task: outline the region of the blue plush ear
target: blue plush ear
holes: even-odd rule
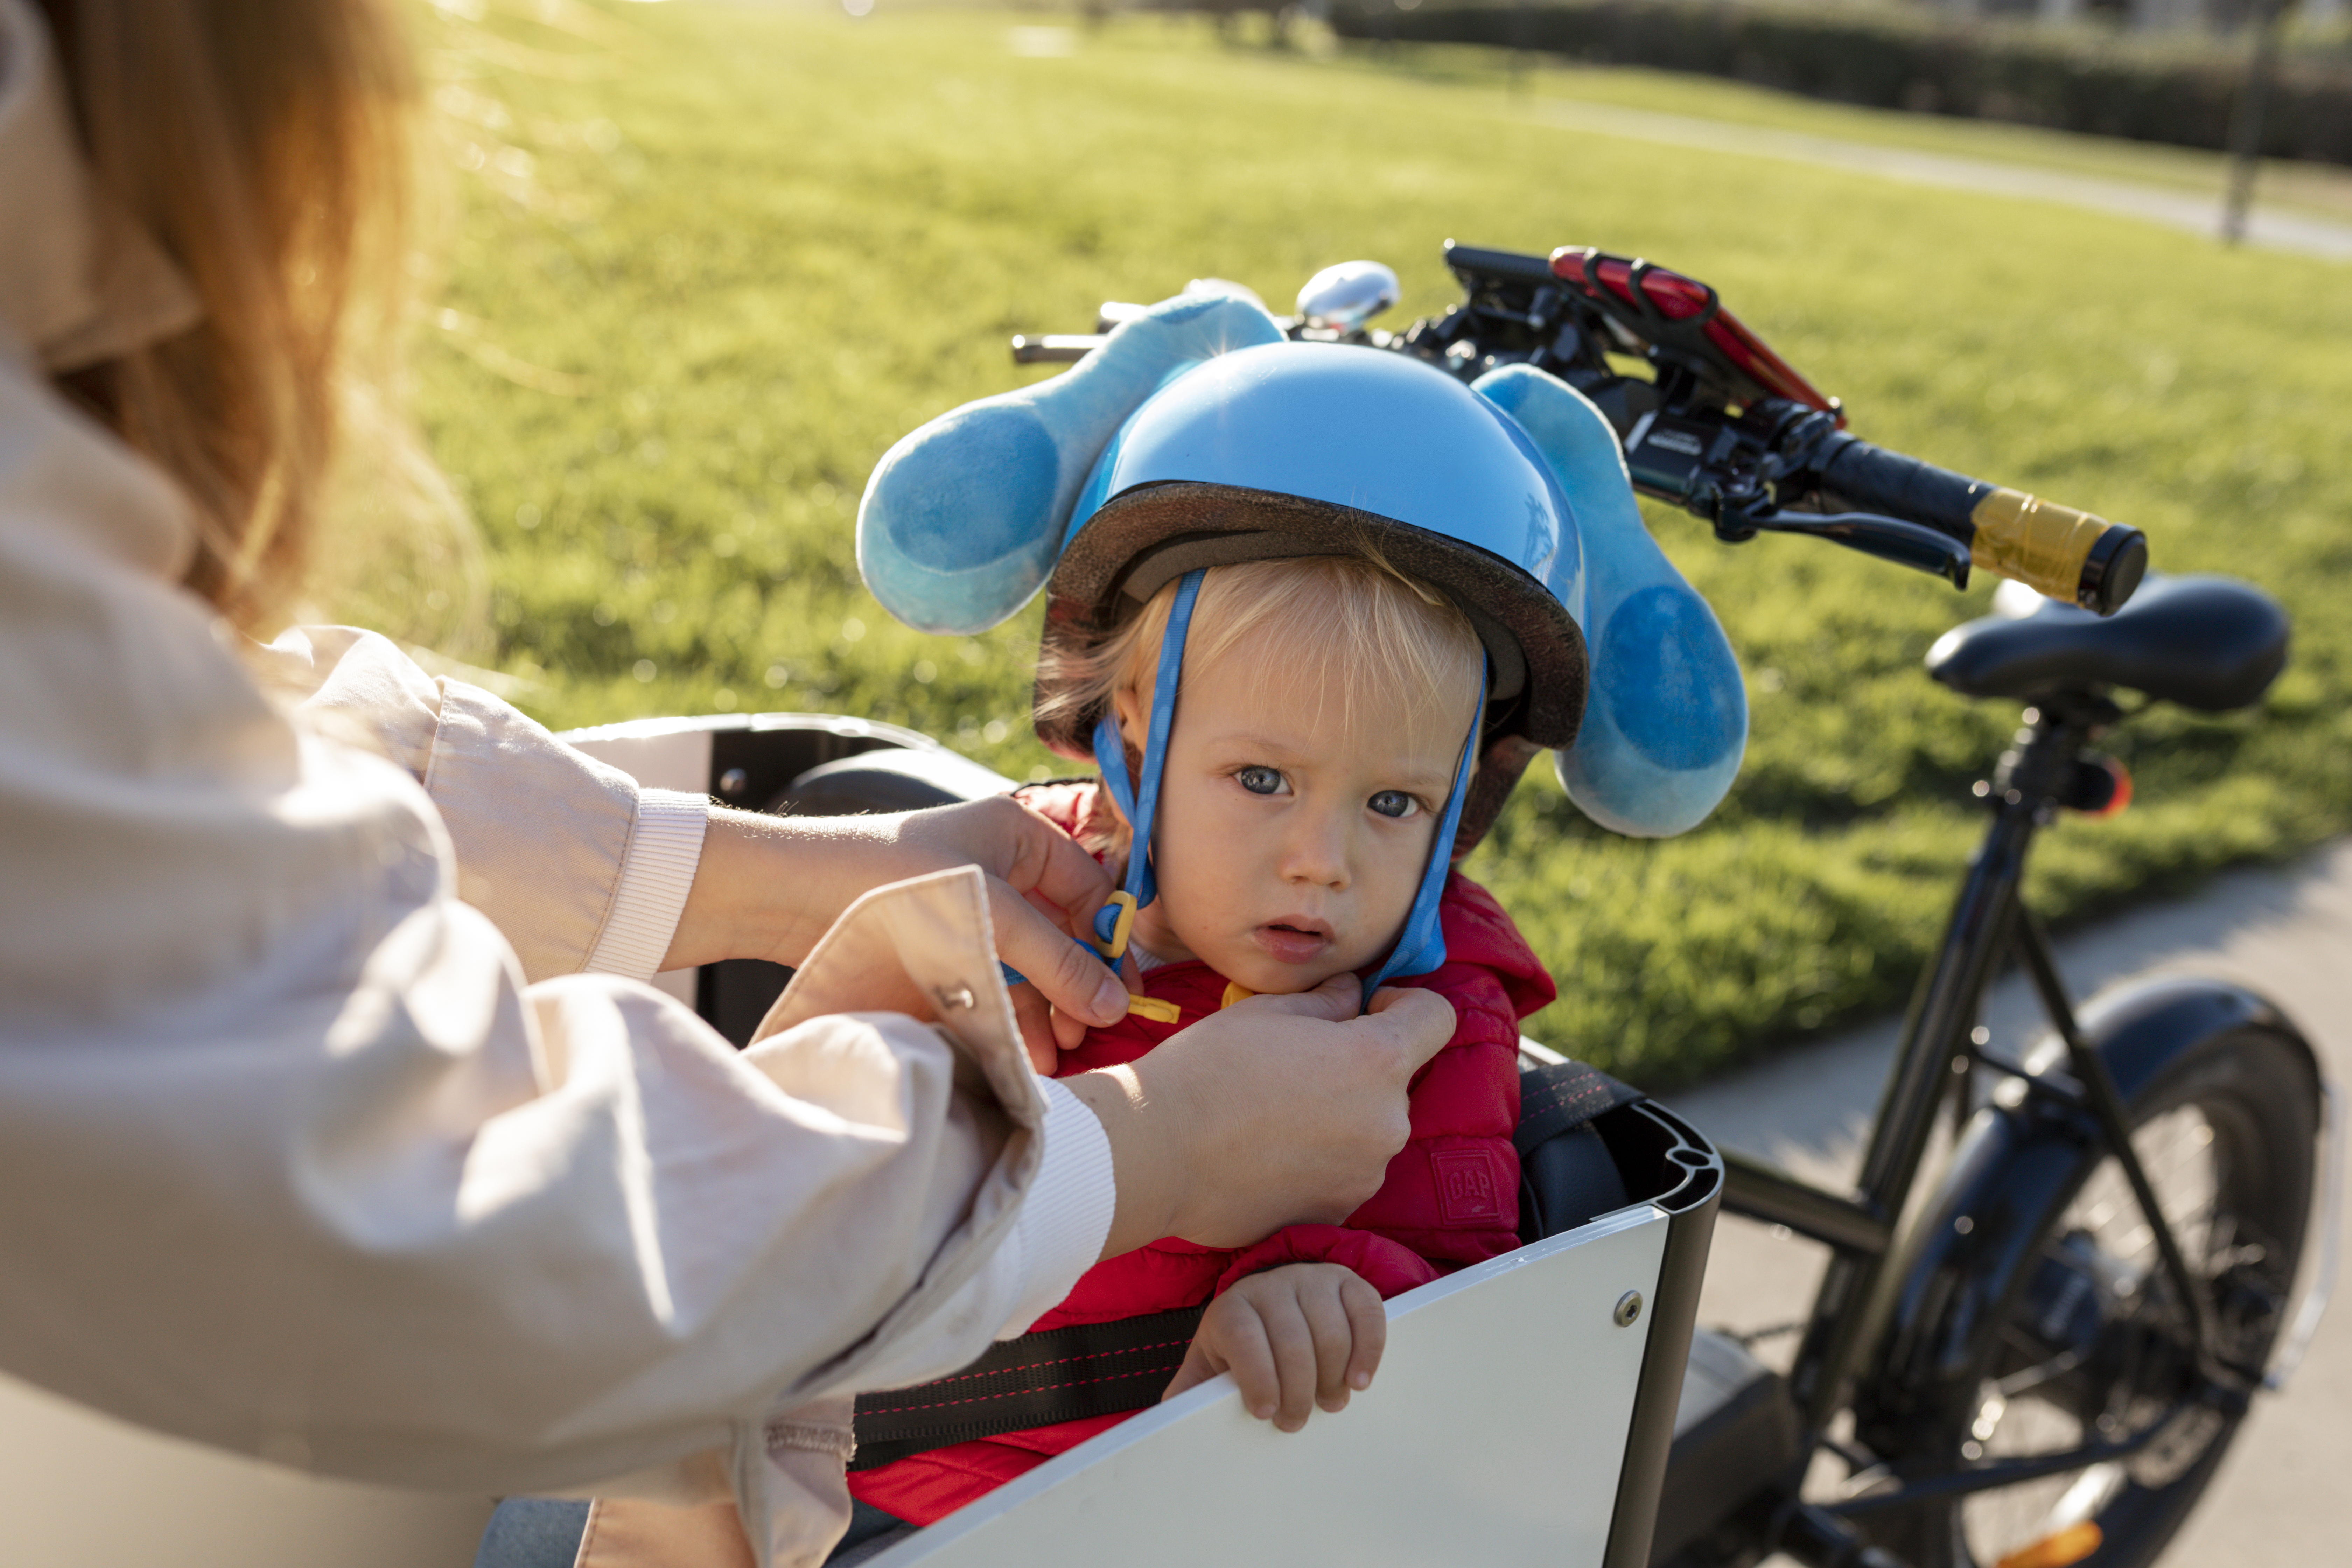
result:
[[[1013,615],[1043,585],[1057,559],[1071,508],[1097,456],[1130,414],[1177,369],[1237,348],[1280,341],[1284,334],[1260,304],[1231,294],[1195,291],[1162,302],[1113,331],[1104,345],[1058,378],[957,407],[904,437],[884,456],[870,479],[857,521],[857,563],[867,586],[888,612],[920,630],[971,635]]]
[[[1604,416],[1572,387],[1540,370],[1517,364],[1490,372],[1473,387],[1517,420],[1549,463],[1573,510],[1587,572],[1586,637],[1592,685],[1574,746],[1555,755],[1559,776],[1571,799],[1589,817],[1615,831],[1642,837],[1677,835],[1704,820],[1731,786],[1744,752],[1748,719],[1743,682],[1736,659],[1714,614],[1653,542],[1641,521],[1618,441]]]

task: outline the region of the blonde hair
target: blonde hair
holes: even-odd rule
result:
[[[416,512],[457,528],[457,555],[469,554],[461,518],[407,426],[375,397],[395,371],[415,205],[409,118],[416,96],[409,48],[393,0],[39,0],[56,36],[80,134],[99,182],[193,281],[204,315],[193,330],[58,378],[58,386],[173,476],[193,509],[200,542],[186,582],[241,626],[253,629],[286,609],[313,567],[318,519],[333,483],[340,439],[355,430],[373,461],[364,487],[382,519],[385,488],[411,492]]]
[[[1484,648],[1468,617],[1444,595],[1397,570],[1369,550],[1359,555],[1283,558],[1213,567],[1204,573],[1186,639],[1183,668],[1189,676],[1209,668],[1264,631],[1276,628],[1320,702],[1339,701],[1343,726],[1352,732],[1365,721],[1413,723],[1433,719],[1454,729],[1478,689]],[[1041,720],[1115,710],[1116,695],[1125,689],[1149,700],[1178,582],[1160,588],[1138,613],[1083,649],[1046,651]],[[1139,764],[1138,747],[1129,746],[1130,769]]]

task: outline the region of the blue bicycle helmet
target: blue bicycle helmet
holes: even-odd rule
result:
[[[951,411],[898,443],[876,468],[858,518],[859,566],[886,609],[925,629],[967,633],[997,624],[1045,587],[1045,646],[1090,646],[1171,581],[1184,581],[1164,644],[1141,773],[1130,798],[1125,755],[1110,716],[1056,705],[1037,732],[1058,753],[1096,760],[1140,843],[1147,845],[1192,589],[1206,568],[1251,560],[1371,551],[1449,596],[1471,620],[1487,651],[1487,692],[1463,758],[1413,913],[1381,975],[1422,973],[1443,959],[1434,910],[1447,865],[1477,843],[1538,750],[1562,749],[1562,776],[1588,814],[1623,831],[1676,832],[1705,817],[1735,774],[1747,725],[1738,673],[1716,622],[1642,530],[1613,432],[1580,395],[1542,372],[1511,366],[1470,386],[1412,356],[1365,347],[1290,340],[1255,301],[1213,293],[1170,300],[1126,325],[1063,377]],[[1150,902],[1149,855],[1130,856],[1129,893]],[[1587,627],[1617,653],[1615,666],[1589,667]],[[1572,763],[1589,731],[1605,754]]]
[[[1514,420],[1456,380],[1418,359],[1366,347],[1283,341],[1238,350],[1185,371],[1137,410],[1106,447],[1075,506],[1063,549],[1048,582],[1044,646],[1090,644],[1169,583],[1192,570],[1259,559],[1376,552],[1392,565],[1447,595],[1469,617],[1488,654],[1490,690],[1478,748],[1480,764],[1458,841],[1465,853],[1482,836],[1528,760],[1541,748],[1572,743],[1586,699],[1583,564],[1574,514],[1548,465]],[[1040,739],[1064,755],[1087,756],[1099,713],[1067,712],[1039,723]],[[1041,675],[1037,708],[1053,694]]]

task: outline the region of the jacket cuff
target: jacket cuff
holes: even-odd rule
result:
[[[998,1337],[1013,1338],[1065,1298],[1079,1279],[1097,1259],[1111,1226],[1116,1198],[1110,1144],[1098,1120],[1075,1094],[1059,1082],[1041,1078],[1037,1081],[1046,1105],[1041,1164],[1015,1219],[1009,1244],[1024,1280]]]
[[[587,972],[614,973],[643,982],[657,972],[673,939],[697,871],[710,805],[707,796],[646,788],[639,793],[635,824],[608,917],[584,967]]]

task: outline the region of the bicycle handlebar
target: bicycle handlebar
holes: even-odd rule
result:
[[[1838,432],[1826,439],[1813,461],[1824,496],[1860,509],[1926,524],[1968,545],[1974,566],[2103,615],[2113,614],[2135,591],[2147,565],[2147,545],[2141,531],[2004,487],[1989,484]]]
[[[2131,596],[2147,568],[2147,542],[2141,531],[1925,462],[1847,435],[1844,412],[1730,313],[1709,285],[1651,263],[1577,246],[1544,257],[1447,243],[1446,261],[1467,290],[1464,302],[1399,334],[1358,330],[1340,340],[1412,353],[1467,381],[1497,365],[1522,362],[1559,376],[1591,399],[1617,432],[1635,489],[1711,520],[1719,538],[1734,542],[1764,531],[1810,534],[1967,585],[1972,566],[2022,584],[2045,595],[2109,616]],[[1019,363],[1070,363],[1084,358],[1139,306],[1105,304],[1095,333],[1014,337],[1013,354]],[[1611,361],[1633,354],[1650,362],[1651,380],[1623,374]],[[1294,335],[1322,336],[1300,318],[1281,322]]]

